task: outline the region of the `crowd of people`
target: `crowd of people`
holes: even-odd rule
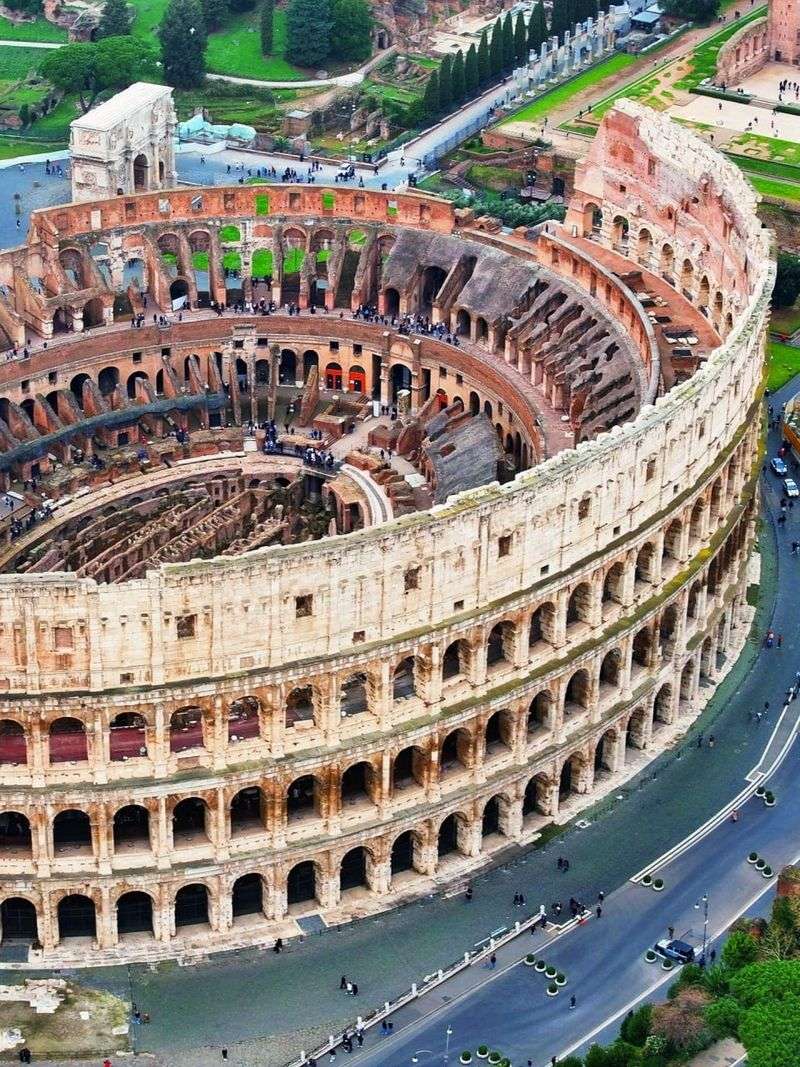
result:
[[[428,316],[420,315],[388,316],[379,314],[376,306],[361,304],[353,313],[353,317],[366,322],[390,326],[403,335],[420,334],[451,344],[457,348],[460,344],[458,335],[450,330],[445,322],[434,323]]]

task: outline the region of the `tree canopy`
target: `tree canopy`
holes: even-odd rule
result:
[[[207,42],[207,32],[202,8],[198,0],[170,0],[159,29],[162,60],[166,82],[178,88],[191,88],[202,84],[205,76],[205,53]]]
[[[131,31],[132,19],[126,0],[106,0],[98,26],[98,37],[102,38],[128,35]]]
[[[67,45],[48,53],[40,67],[42,75],[55,86],[65,92],[76,93],[83,114],[93,106],[99,94],[107,90],[120,91],[136,81],[158,78],[157,56],[151,45],[131,36],[101,38],[97,43],[81,42]]]
[[[262,54],[269,55],[273,53],[274,7],[274,0],[263,0],[260,17],[260,26],[261,46]]]
[[[329,0],[290,0],[287,10],[287,56],[291,62],[305,68],[318,68],[324,63],[330,53],[332,20]]]
[[[688,21],[704,24],[711,22],[716,18],[719,8],[719,0],[664,0],[663,7],[665,14]]]
[[[372,36],[374,25],[374,19],[371,8],[366,0],[332,0],[331,9],[332,26],[330,35],[331,55],[340,60],[362,62],[370,56],[372,49]]]

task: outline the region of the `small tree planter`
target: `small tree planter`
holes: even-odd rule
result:
[[[664,887],[664,883],[662,879],[658,878],[653,880],[652,887],[654,891],[659,892],[663,891]]]
[[[672,960],[668,959],[663,959],[661,965],[662,969],[666,971],[673,969],[674,965]]]
[[[488,1046],[484,1045],[479,1045],[476,1051],[476,1055],[478,1059],[486,1059],[489,1054],[489,1050]]]
[[[500,1063],[502,1059],[502,1055],[496,1050],[491,1050],[488,1055],[488,1063],[493,1067],[497,1067]]]
[[[759,857],[755,862],[755,866],[756,870],[763,872],[766,866],[766,862],[763,858]]]
[[[559,987],[555,982],[551,982],[548,986],[546,992],[549,997],[554,997],[558,995],[559,991]]]
[[[555,982],[558,987],[562,987],[567,984],[567,980],[566,976],[562,973],[558,973],[555,978]]]
[[[766,791],[764,798],[764,803],[766,807],[771,807],[775,806],[776,802],[776,798],[772,792]]]
[[[524,959],[524,964],[529,967],[534,967],[536,963],[535,955],[529,953]]]
[[[540,973],[544,972],[547,966],[545,960],[537,959],[534,965],[535,970]]]
[[[468,1064],[472,1063],[473,1058],[471,1052],[465,1050],[460,1054],[459,1061],[462,1064]]]
[[[545,976],[549,979],[554,980],[558,972],[556,968],[552,965],[548,965],[545,970]]]
[[[642,878],[641,884],[646,887],[651,887],[653,880],[651,874],[645,874]]]
[[[658,958],[656,953],[653,949],[648,949],[645,954],[645,961],[651,964],[656,962]]]
[[[747,858],[747,862],[750,864],[755,865],[759,858],[757,852],[750,852]]]
[[[762,798],[765,794],[766,790],[764,786],[758,785],[755,791],[755,795]]]
[[[772,878],[773,872],[771,866],[765,866],[762,872],[762,878],[768,879]]]

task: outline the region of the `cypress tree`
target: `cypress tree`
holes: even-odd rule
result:
[[[508,71],[512,70],[514,66],[515,54],[515,49],[514,30],[512,16],[509,10],[506,15],[503,21],[502,41],[503,53],[503,70]]]
[[[438,74],[439,92],[439,110],[442,115],[448,114],[452,107],[453,102],[452,81],[452,63],[450,55],[446,55],[443,59],[440,65]]]
[[[503,43],[502,24],[499,18],[494,25],[491,38],[489,54],[490,66],[490,78],[493,80],[498,78],[502,71],[503,67]]]
[[[554,0],[552,10],[550,32],[552,36],[558,36],[559,43],[563,43],[565,32],[571,29],[574,17],[574,3],[570,0]]]
[[[422,100],[422,115],[423,121],[427,121],[434,122],[438,115],[439,103],[439,81],[437,71],[433,70],[430,75],[427,82]]]
[[[161,55],[165,82],[177,88],[192,88],[202,84],[205,76],[205,55],[207,36],[201,4],[194,0],[170,0],[158,31],[161,47]],[[187,32],[190,27],[194,33]]]
[[[460,105],[464,100],[466,95],[465,65],[463,52],[458,51],[453,58],[451,79],[452,89],[452,100],[454,105]]]
[[[488,41],[487,31],[483,30],[477,52],[478,85],[482,86],[488,82],[491,76],[491,70],[490,51]]]
[[[132,18],[128,8],[126,0],[106,0],[98,26],[98,37],[126,36],[131,33]]]
[[[542,44],[547,40],[548,34],[546,19],[542,0],[538,0],[532,11],[528,26],[528,49],[535,51],[538,55]]]
[[[467,52],[464,67],[465,97],[472,98],[477,92],[479,84],[478,54],[474,44],[471,44]]]
[[[527,31],[523,14],[521,11],[517,17],[514,30],[514,48],[515,58],[518,64],[525,64],[527,61],[528,48],[527,47]]]
[[[263,55],[271,55],[273,51],[273,32],[274,10],[274,0],[263,0],[261,9],[260,22],[261,50]]]
[[[320,66],[328,58],[330,51],[330,33],[332,23],[329,0],[290,0],[286,13],[287,41],[286,53],[289,60],[299,66],[312,69]]]

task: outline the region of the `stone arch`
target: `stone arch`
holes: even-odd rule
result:
[[[552,645],[557,614],[555,605],[551,602],[545,602],[537,607],[533,612],[530,618],[528,636],[529,649],[533,652],[540,643],[544,645]]]
[[[185,926],[209,925],[209,904],[210,904],[208,887],[202,881],[181,886],[177,891],[174,900],[174,917],[176,929]]]
[[[486,647],[487,665],[488,669],[506,667],[513,663],[514,645],[516,629],[513,623],[506,620],[498,623],[493,626],[489,634]]]
[[[131,851],[150,847],[150,836],[149,811],[145,806],[138,804],[129,804],[120,808],[114,813],[113,822],[113,843],[115,853],[123,851]]]
[[[634,636],[632,644],[632,663],[646,669],[651,665],[653,650],[653,633],[650,626],[644,626]]]
[[[440,823],[437,833],[437,856],[440,861],[447,856],[455,854],[468,855],[468,849],[466,843],[469,827],[468,820],[462,812],[455,812],[446,816]]]
[[[117,930],[120,937],[130,934],[146,933],[153,934],[153,899],[148,893],[141,891],[130,891],[120,895],[116,902],[116,912]]]
[[[605,605],[614,603],[622,605],[624,602],[624,589],[625,569],[622,561],[617,561],[609,567],[604,576],[602,594],[602,603]]]
[[[522,809],[523,819],[533,816],[548,816],[552,814],[552,797],[553,783],[546,773],[540,772],[528,780],[524,792]]]
[[[227,727],[228,741],[232,743],[260,737],[260,721],[261,703],[257,697],[250,695],[246,695],[233,700],[228,707]]]
[[[290,909],[294,906],[302,907],[310,903],[319,904],[319,890],[316,864],[312,861],[307,860],[294,865],[287,874],[287,903]]]
[[[425,788],[427,775],[428,757],[424,750],[416,745],[410,745],[398,752],[392,760],[391,782],[393,793],[421,788]]]
[[[698,619],[699,607],[703,590],[703,584],[701,578],[694,582],[690,588],[687,600],[687,618],[693,620]]]
[[[340,792],[340,802],[343,809],[363,806],[365,803],[374,804],[377,799],[376,794],[378,786],[375,770],[371,763],[365,760],[361,760],[349,766],[341,775]]]
[[[653,707],[653,718],[654,724],[670,724],[673,720],[673,689],[671,684],[666,683],[658,689],[655,697]]]
[[[287,695],[285,706],[285,725],[290,728],[299,722],[315,722],[314,699],[314,692],[311,686],[294,687]]]
[[[599,675],[599,679],[601,687],[605,686],[614,689],[618,689],[622,683],[623,661],[622,653],[620,648],[614,648],[607,652],[601,662]]]
[[[486,724],[484,731],[485,759],[489,759],[511,749],[513,743],[514,725],[511,713],[507,710],[500,710],[491,715]]]
[[[628,718],[626,725],[625,742],[627,748],[645,749],[647,741],[648,713],[644,707],[638,707],[632,711]]]
[[[384,302],[384,314],[390,318],[394,318],[398,316],[400,312],[400,295],[398,290],[393,287],[388,287],[383,290]]]
[[[496,794],[487,800],[483,809],[481,821],[481,837],[485,838],[497,835],[506,837],[505,824],[508,812],[508,798],[501,794]]]
[[[612,222],[612,240],[614,247],[626,251],[629,243],[629,221],[624,215],[616,215]]]
[[[322,812],[322,786],[318,776],[308,774],[299,777],[289,784],[286,793],[286,802],[287,820],[290,824],[318,817]]]
[[[21,812],[12,810],[0,812],[0,856],[6,857],[31,855],[32,850],[32,838],[29,818]]]
[[[265,829],[268,806],[267,798],[261,786],[251,785],[241,789],[232,797],[230,805],[230,813],[231,837],[256,831],[260,832]]]
[[[683,524],[679,518],[673,519],[665,530],[662,555],[662,560],[673,560],[679,563],[682,557],[681,548],[681,542],[683,530]]]
[[[132,758],[147,757],[146,721],[142,715],[132,712],[121,712],[111,720],[109,728],[109,757],[111,761],[125,761]]]
[[[397,836],[392,844],[390,856],[390,872],[393,880],[398,875],[408,872],[419,872],[422,864],[422,853],[424,844],[419,833],[413,830],[406,830]]]
[[[442,658],[442,678],[444,682],[458,679],[466,675],[471,650],[467,642],[463,639],[457,639],[447,647]]]
[[[98,388],[102,396],[108,396],[113,393],[119,383],[120,379],[119,369],[115,366],[111,365],[101,369],[98,375]]]
[[[564,704],[564,709],[563,713],[565,718],[585,710],[589,707],[591,696],[591,682],[588,670],[581,668],[574,673],[570,678],[565,689]]]
[[[395,702],[417,696],[416,679],[416,658],[412,656],[407,656],[398,663],[394,669],[392,683],[392,697]]]
[[[92,841],[91,821],[87,813],[79,809],[71,808],[59,811],[54,817],[52,827],[53,847],[55,856],[66,854],[72,855],[85,854],[91,854],[93,846]]]
[[[681,269],[680,284],[680,288],[691,300],[691,293],[694,277],[694,268],[690,259],[684,258]]]
[[[368,679],[366,673],[360,672],[347,678],[341,686],[340,697],[340,708],[342,716],[346,717],[364,713],[369,710],[368,687]]]
[[[594,755],[594,765],[595,777],[604,772],[613,773],[616,769],[616,754],[618,742],[618,732],[613,728],[605,731],[596,744]]]
[[[24,727],[17,721],[10,719],[0,719],[0,765],[24,766],[28,763],[27,739]]]
[[[4,899],[0,904],[0,942],[5,943],[12,941],[19,941],[32,942],[39,939],[38,917],[36,907],[31,901],[24,897],[12,896]]]
[[[129,399],[136,399],[137,395],[137,384],[139,381],[148,382],[149,378],[148,374],[140,370],[138,370],[131,373],[128,377],[126,384],[126,392]]]
[[[667,243],[662,246],[659,263],[659,269],[662,275],[668,277],[672,276],[674,272],[675,262],[675,254],[672,245]]]
[[[585,768],[585,759],[582,753],[574,752],[563,761],[559,775],[559,800],[564,801],[573,793],[578,793],[582,791],[580,787]]]
[[[591,623],[592,590],[588,582],[582,582],[572,590],[568,600],[566,618],[567,629],[579,623]]]
[[[340,893],[344,893],[354,890],[370,888],[369,882],[372,856],[369,850],[362,844],[349,850],[342,858],[339,868]]]
[[[662,655],[667,655],[674,647],[680,623],[680,612],[677,604],[674,603],[667,606],[662,613],[659,625],[659,646]]]
[[[439,760],[440,768],[440,775],[442,779],[452,774],[471,767],[472,759],[473,741],[472,736],[466,728],[461,727],[453,730],[445,736],[441,744]]]
[[[246,916],[255,915],[263,917],[265,913],[265,892],[264,881],[261,875],[255,871],[240,876],[234,881],[231,891],[231,913],[235,924],[236,919]]]
[[[105,325],[105,318],[103,300],[99,297],[93,297],[84,304],[83,311],[83,320],[84,330],[87,330]]]
[[[527,714],[527,732],[528,736],[539,734],[544,731],[548,732],[553,728],[554,712],[554,700],[551,692],[546,689],[538,693],[530,702]]]
[[[173,844],[176,847],[197,845],[211,840],[211,814],[205,799],[201,797],[191,796],[177,802],[172,811]]]
[[[78,893],[66,895],[58,901],[57,910],[57,919],[59,940],[75,937],[88,937],[95,938],[97,933],[95,904],[91,897]]]
[[[55,719],[50,725],[48,741],[49,760],[50,764],[69,762],[84,762],[88,760],[88,743],[85,725],[80,719],[70,716],[66,716]]]
[[[133,160],[133,182],[134,192],[146,191],[150,186],[149,172],[150,170],[148,158],[145,153],[138,153]]]
[[[201,707],[192,705],[180,708],[173,712],[170,718],[170,752],[174,754],[193,749],[205,747],[203,724],[203,712]]]
[[[639,231],[637,238],[637,255],[639,262],[648,266],[653,246],[653,239],[651,233],[647,228],[643,227]]]
[[[635,568],[635,588],[654,583],[654,572],[655,548],[652,542],[646,542],[639,550],[637,554]]]

